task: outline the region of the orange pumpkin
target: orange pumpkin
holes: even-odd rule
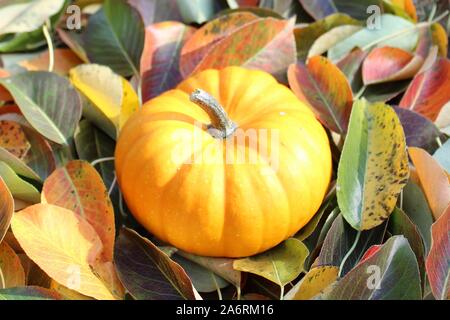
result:
[[[308,107],[298,100],[292,92],[267,73],[238,67],[230,67],[220,70],[207,70],[197,74],[181,83],[176,90],[169,91],[150,101],[127,122],[119,137],[116,152],[116,174],[126,202],[136,219],[147,229],[162,240],[188,252],[205,256],[228,257],[241,257],[256,254],[275,246],[294,234],[312,218],[321,204],[328,187],[332,172],[331,155],[328,138],[325,131]]]

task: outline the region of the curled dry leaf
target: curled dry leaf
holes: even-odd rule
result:
[[[120,299],[124,294],[120,292],[111,292],[109,288],[114,286],[95,275],[102,267],[99,257],[103,249],[101,240],[91,225],[79,215],[69,210],[49,204],[39,204],[27,208],[15,214],[11,226],[15,236],[27,255],[32,260],[53,279],[73,290],[97,299]]]
[[[88,163],[84,161],[75,160],[56,170],[45,180],[42,192],[42,203],[47,203],[71,210],[85,219],[95,230],[102,242],[103,246],[103,250],[102,255],[105,261],[112,261],[115,235],[114,212],[107,190],[103,182],[101,177],[95,168]]]
[[[350,86],[344,74],[330,61],[326,58],[320,56],[316,56],[309,59],[306,66],[301,63],[289,66],[288,77],[290,86],[299,99],[309,104],[316,115],[325,126],[337,133],[344,134],[347,130],[348,122],[352,106],[353,96]]]
[[[436,221],[444,212],[444,211],[448,206],[450,202],[450,187],[449,180],[445,172],[436,160],[432,156],[422,149],[414,147],[408,149],[412,161],[416,169],[423,190],[426,196],[429,205]]]

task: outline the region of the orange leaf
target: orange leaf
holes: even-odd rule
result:
[[[54,59],[55,63],[53,71],[58,74],[64,76],[68,74],[70,70],[83,62],[72,50],[68,49],[55,49],[54,54]],[[49,64],[49,52],[47,51],[37,57],[33,59],[20,62],[19,65],[23,67],[29,71],[47,71]]]
[[[107,287],[112,285],[97,277],[96,267],[99,263],[99,257],[103,249],[101,240],[91,225],[80,216],[69,210],[49,204],[39,204],[27,208],[15,214],[11,225],[14,234],[27,255],[32,260],[53,279],[69,288],[85,295],[99,299],[115,299],[120,297],[113,295]]]
[[[114,211],[105,186],[99,173],[88,162],[76,160],[70,162],[64,166],[54,171],[45,181],[42,192],[42,202],[59,206],[73,211],[83,217],[90,223],[101,239],[104,247],[103,256],[105,261],[112,261],[115,235]]]
[[[436,221],[444,212],[444,211],[448,206],[450,202],[450,187],[448,178],[445,172],[434,158],[424,150],[419,148],[412,147],[408,149],[412,161],[415,166],[422,188],[425,194],[429,205]]]
[[[388,47],[382,47],[372,50],[363,63],[363,69],[362,71],[364,84],[368,85],[392,81],[405,80],[413,77],[420,69],[423,63],[423,58],[419,56],[415,56],[409,52],[398,48]]]
[[[207,53],[221,40],[239,28],[248,23],[260,19],[255,15],[248,12],[239,12],[237,13],[222,16],[207,23],[201,28],[196,31],[184,45],[181,52],[180,63],[180,68],[181,72],[185,77],[191,74]]]
[[[19,123],[12,121],[4,120],[0,120],[0,146],[21,160],[26,155],[30,148],[30,144],[22,127]]]
[[[13,198],[9,190],[1,176],[0,177],[0,242],[2,241],[8,231],[11,219],[14,212],[14,205]]]
[[[3,101],[12,101],[13,99],[10,93],[1,85],[0,86],[0,102]],[[0,78],[2,78],[9,77],[10,75],[8,71],[1,69],[0,70]]]
[[[25,273],[19,258],[10,246],[5,242],[1,242],[0,245],[0,288],[9,288],[23,286],[25,285]]]
[[[289,67],[288,74],[289,83],[292,89],[299,99],[308,103],[319,119],[326,127],[338,133],[345,133],[347,130],[348,123],[353,101],[353,95],[349,84],[345,76],[339,68],[326,58],[321,56],[316,56],[309,59],[306,67],[301,63],[294,64]]]
[[[212,48],[197,66],[193,72],[196,73],[208,69],[220,69],[229,66],[240,66],[251,69],[257,69],[265,71],[272,74],[280,81],[286,81],[286,70],[290,64],[294,63],[296,59],[296,48],[295,39],[293,34],[294,20],[280,20],[272,18],[265,19],[258,19],[246,24],[242,27],[237,29],[219,42]]]

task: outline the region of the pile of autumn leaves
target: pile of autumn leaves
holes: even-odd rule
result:
[[[28,39],[30,47],[42,45],[44,37],[39,31],[35,38],[29,37],[49,17],[55,47],[26,59],[1,57],[8,68],[0,69],[0,143],[0,299],[123,299],[126,293],[137,299],[197,299],[200,293],[218,292],[215,297],[235,298],[338,299],[418,299],[427,298],[446,299],[448,295],[449,201],[449,142],[445,142],[450,132],[450,62],[447,58],[447,33],[439,22],[418,22],[413,10],[399,10],[381,17],[381,29],[373,33],[364,23],[344,13],[321,15],[321,8],[305,8],[317,21],[306,24],[295,24],[295,18],[286,19],[278,12],[254,7],[234,9],[199,25],[179,21],[159,22],[143,1],[134,0],[132,6],[123,1],[105,1],[103,5],[85,8],[82,21],[83,31],[67,31],[66,3],[62,0],[59,7],[38,9],[45,19],[29,30],[16,30],[13,22],[8,27],[14,41],[0,33],[0,52],[24,51],[22,38]],[[116,184],[112,159],[117,135],[126,120],[146,101],[174,87],[190,74],[211,68],[221,68],[236,65],[264,70],[289,86],[299,98],[309,104],[332,138],[337,180],[319,212],[304,229],[272,250],[254,257],[236,260],[199,257],[167,247],[158,247],[132,230],[138,227],[128,213]],[[381,278],[371,288],[369,266],[381,266]],[[357,208],[351,203],[357,193],[364,196],[364,204]],[[164,20],[181,20],[179,12],[167,11]],[[376,160],[390,166],[375,168],[369,165]],[[365,204],[374,200],[378,208],[366,208]],[[412,163],[408,164],[407,146]]]

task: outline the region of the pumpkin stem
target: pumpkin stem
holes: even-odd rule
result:
[[[211,124],[209,129],[214,129],[209,131],[214,137],[219,138],[225,139],[234,133],[237,128],[237,126],[228,116],[225,110],[215,98],[205,91],[200,89],[196,89],[190,96],[190,100],[196,104],[200,107],[207,113],[211,120]]]

